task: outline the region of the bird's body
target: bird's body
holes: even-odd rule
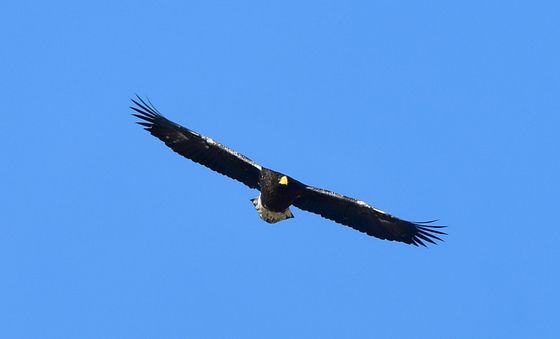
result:
[[[283,212],[289,207],[305,187],[302,183],[296,181],[281,173],[265,168],[263,168],[261,177],[259,181],[260,191],[261,192],[259,198],[265,208],[273,212]]]
[[[286,219],[293,218],[293,213],[289,210],[289,206],[293,204],[294,200],[301,195],[306,186],[298,181],[278,172],[262,167],[261,176],[259,180],[260,194],[257,198],[251,199],[261,219],[269,223],[275,223]]]
[[[261,219],[269,223],[275,223],[293,217],[290,206],[321,215],[326,218],[351,227],[372,236],[382,239],[398,241],[415,245],[425,245],[425,242],[435,243],[434,240],[441,240],[438,235],[446,234],[436,229],[443,227],[432,225],[428,222],[410,222],[392,216],[361,201],[326,190],[306,185],[282,173],[264,167],[241,154],[207,137],[179,125],[164,117],[150,104],[139,98],[133,101],[136,106],[130,107],[137,112],[135,116],[143,120],[139,124],[177,153],[222,174],[239,181],[251,188],[260,190],[259,196],[251,200]]]

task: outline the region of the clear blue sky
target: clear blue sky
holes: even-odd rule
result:
[[[344,1],[253,1],[120,1],[65,2],[15,1],[0,4],[1,189],[0,194],[0,338],[558,338],[560,237],[558,214],[560,127],[560,6],[554,2]],[[356,197],[410,221],[437,218],[449,228],[445,243],[425,249],[375,239],[294,208],[295,218],[272,226],[260,221],[249,200],[258,193],[180,157],[134,124],[128,105],[133,94],[148,96],[167,117],[236,149],[264,165],[289,174],[310,184]]]

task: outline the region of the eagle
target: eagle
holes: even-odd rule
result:
[[[302,210],[311,212],[379,239],[402,242],[408,244],[425,246],[429,243],[436,244],[435,240],[443,241],[439,236],[447,234],[440,229],[444,227],[433,225],[434,220],[422,222],[412,222],[400,219],[370,205],[363,201],[323,189],[307,185],[283,173],[262,166],[245,156],[208,137],[173,122],[164,117],[148,99],[144,100],[138,96],[130,100],[135,104],[129,108],[135,111],[132,115],[140,119],[137,123],[177,153],[216,172],[236,180],[253,189],[259,190],[260,194],[251,201],[261,219],[268,223],[274,223],[294,217],[289,207],[293,205]]]

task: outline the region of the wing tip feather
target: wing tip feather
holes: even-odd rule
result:
[[[147,97],[147,102],[138,95],[136,93],[136,99],[132,98],[130,100],[137,106],[128,106],[133,110],[139,113],[140,116],[132,114],[142,119],[148,118],[154,120],[161,116],[161,114],[155,107]]]
[[[444,242],[444,240],[437,235],[446,235],[448,234],[437,229],[445,228],[448,226],[438,225],[427,225],[438,220],[432,220],[427,222],[416,222],[412,223],[415,227],[415,232],[412,238],[412,243],[415,244],[416,242],[426,247],[427,247],[423,240],[432,244],[437,244],[436,241]]]

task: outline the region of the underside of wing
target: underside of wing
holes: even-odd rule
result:
[[[426,246],[426,243],[435,243],[435,240],[442,240],[437,236],[446,234],[439,230],[442,226],[431,225],[431,222],[411,222],[399,219],[373,207],[364,202],[329,191],[308,186],[294,202],[293,205],[303,210],[318,214],[325,218],[329,219],[341,224],[348,226],[372,236],[383,239],[403,242],[409,244]]]
[[[138,113],[133,115],[142,120],[139,124],[156,137],[161,140],[174,151],[183,156],[207,167],[217,172],[239,181],[252,188],[259,189],[258,181],[260,176],[261,166],[250,159],[223,145],[207,137],[179,125],[162,116],[152,104],[137,97],[137,100],[132,99],[135,106],[129,107]]]

